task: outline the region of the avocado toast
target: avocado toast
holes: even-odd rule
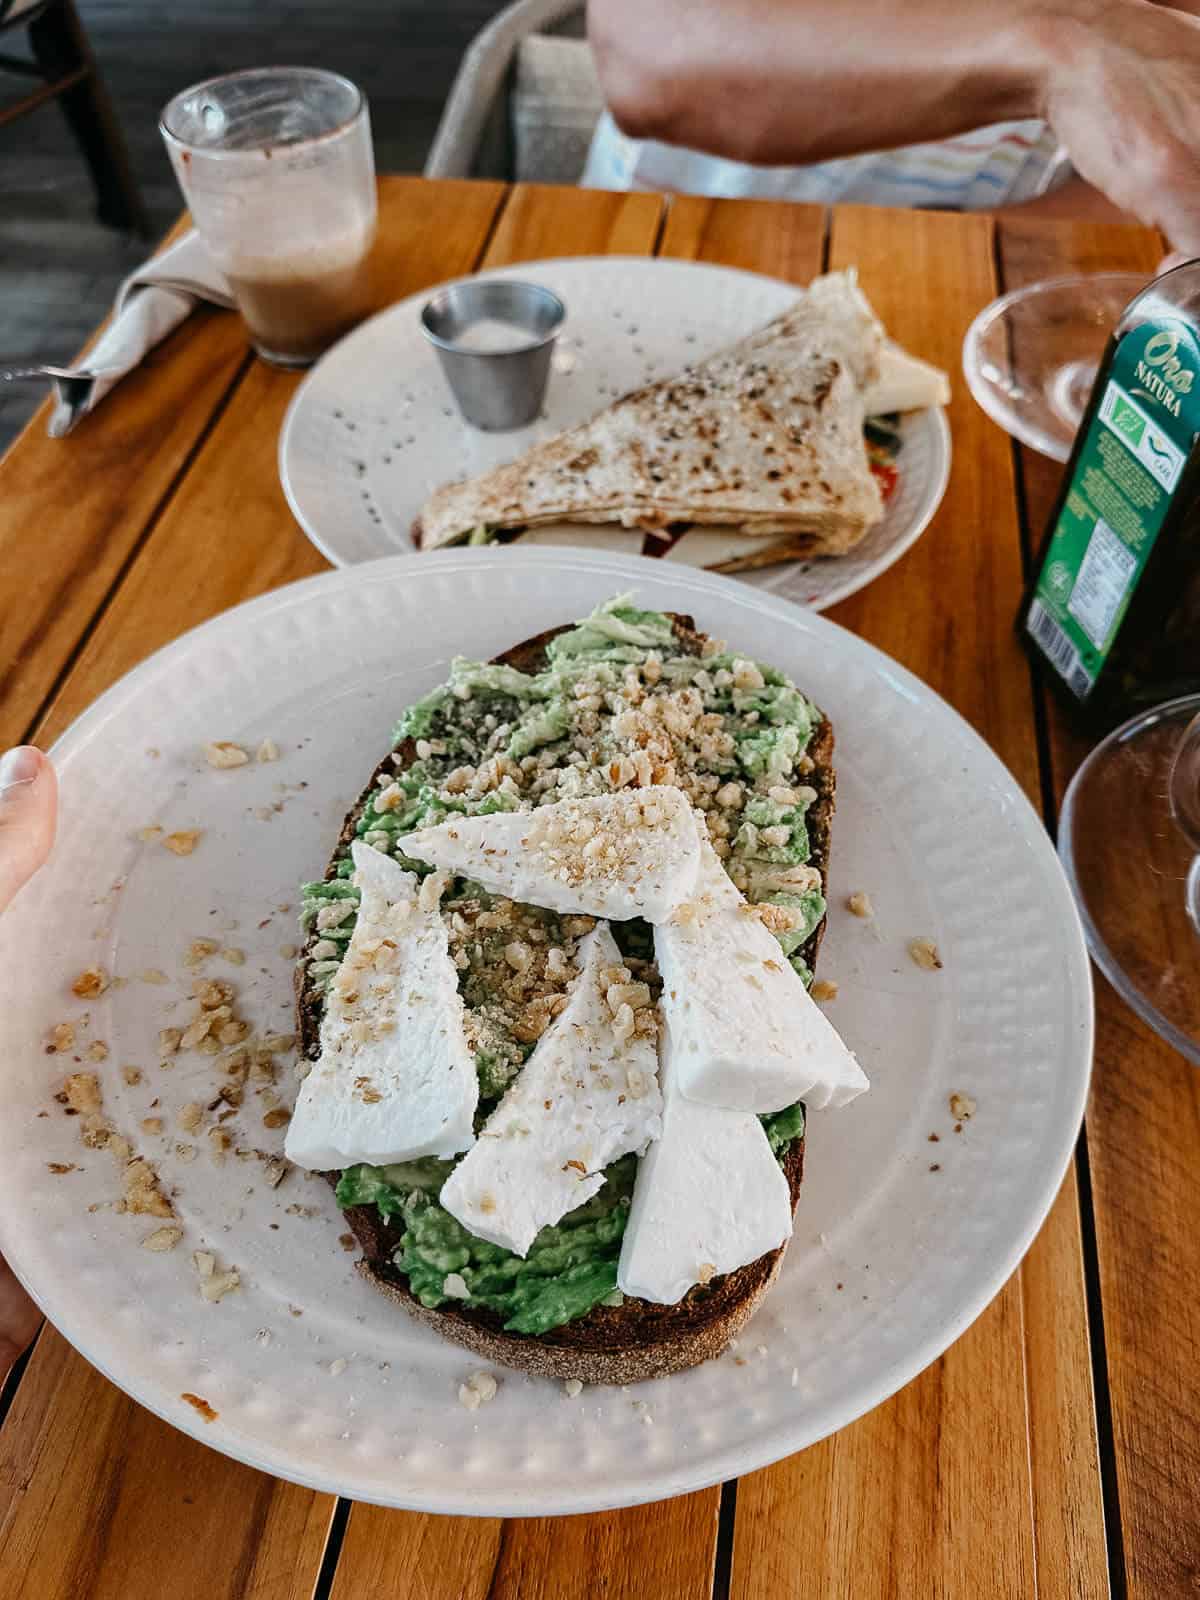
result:
[[[395,851],[396,839],[449,817],[535,809],[570,795],[669,783],[682,789],[705,819],[713,847],[794,970],[809,979],[822,935],[834,786],[832,727],[781,674],[727,651],[695,631],[691,618],[644,612],[615,600],[576,626],[557,629],[515,647],[488,665],[456,661],[450,683],[405,712],[390,751],[346,820],[323,882],[306,885],[303,914],[307,937],[297,970],[298,1022],[304,1056],[318,1057],[325,999],[351,937],[358,901],[349,851],[357,839],[426,874],[429,868]],[[661,1304],[619,1293],[616,1271],[640,1158],[631,1152],[608,1166],[600,1192],[537,1236],[524,1258],[474,1236],[437,1203],[454,1161],[431,1159],[380,1166],[357,1164],[328,1175],[364,1254],[360,1269],[413,1315],[486,1357],[542,1375],[622,1383],[678,1371],[720,1352],[757,1306],[779,1269],[783,1245],[691,1288],[676,1304]],[[479,1077],[479,1129],[563,1007],[594,920],[517,904],[456,878],[445,885],[440,904],[465,1006],[465,1029]],[[761,1119],[795,1207],[803,1169],[804,1106],[792,1104]],[[650,929],[636,919],[612,924],[629,980],[658,991]]]

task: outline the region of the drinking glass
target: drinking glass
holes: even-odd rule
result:
[[[971,393],[983,410],[1007,432],[1022,443],[1058,461],[1067,461],[1077,428],[1088,403],[1108,337],[1132,298],[1147,285],[1147,275],[1112,272],[1070,275],[1041,281],[1005,294],[985,307],[968,329],[963,346],[963,370]]]
[[[1059,850],[1082,916],[1092,957],[1125,1002],[1189,1060],[1200,1065],[1200,695],[1181,697],[1138,715],[1111,733],[1085,760],[1068,788],[1060,821]]]
[[[247,325],[254,348],[267,361],[289,367],[307,366],[369,310],[368,258],[376,227],[376,193],[367,101],[359,89],[343,76],[319,69],[274,67],[237,72],[194,85],[170,100],[159,123],[180,187],[205,246],[224,275]]]

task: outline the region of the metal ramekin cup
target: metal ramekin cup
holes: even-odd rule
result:
[[[505,431],[525,426],[538,416],[546,388],[554,343],[565,317],[565,308],[558,296],[542,286],[518,280],[484,279],[454,284],[438,292],[424,307],[421,314],[422,331],[435,349],[454,398],[465,421],[483,431]],[[480,351],[461,348],[459,341],[472,325],[484,319],[509,324],[524,338],[506,351]]]

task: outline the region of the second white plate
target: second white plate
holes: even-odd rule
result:
[[[311,541],[338,567],[413,550],[410,527],[433,489],[512,459],[541,439],[582,422],[623,394],[669,375],[763,326],[796,299],[797,286],[757,274],[705,264],[657,258],[594,257],[526,263],[483,276],[513,276],[550,286],[567,304],[567,325],[559,343],[542,418],[525,430],[485,435],[463,424],[419,325],[419,312],[433,288],[399,302],[353,331],[322,359],[296,392],[280,433],[279,460],[282,485],[292,511]],[[901,422],[900,481],[881,522],[850,555],[782,564],[743,576],[753,586],[819,611],[850,595],[891,566],[926,529],[944,494],[950,463],[950,434],[942,411],[909,413]],[[585,542],[617,554],[638,554],[643,536],[623,530],[590,528]]]

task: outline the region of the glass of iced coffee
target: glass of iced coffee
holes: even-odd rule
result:
[[[308,365],[370,310],[368,259],[376,225],[376,191],[367,102],[358,87],[340,75],[317,69],[276,67],[237,72],[186,88],[165,107],[160,126],[184,197],[206,248],[227,279],[259,356],[290,368]]]

